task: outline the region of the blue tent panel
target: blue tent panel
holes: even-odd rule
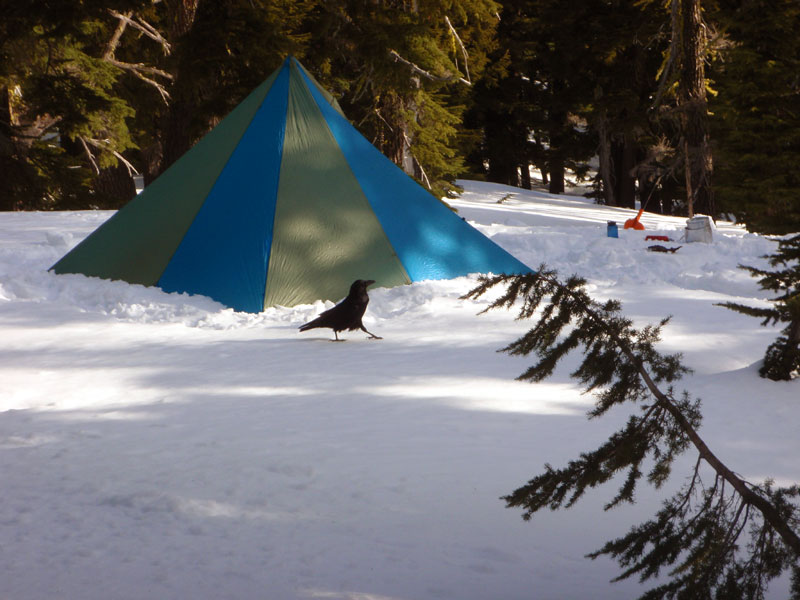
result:
[[[531,269],[464,221],[407,175],[379,151],[330,105],[304,73],[306,81],[326,121],[402,263],[413,281],[428,279],[446,279],[473,273],[528,273]]]
[[[248,128],[157,284],[166,291],[203,294],[239,311],[260,312],[264,307],[264,294],[272,235],[286,117],[289,77],[289,62],[287,60]]]

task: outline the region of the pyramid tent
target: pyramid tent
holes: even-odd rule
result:
[[[292,56],[177,162],[52,267],[56,273],[75,273],[159,287],[166,291],[206,295],[238,311],[261,312],[265,307],[342,299],[354,279],[375,279],[377,286],[389,287],[426,279],[444,279],[477,272],[528,273],[529,268],[477,231],[387,159],[347,121],[333,99]]]

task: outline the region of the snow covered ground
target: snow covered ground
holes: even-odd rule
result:
[[[330,343],[327,329],[298,334],[297,327],[326,307],[321,303],[249,314],[235,313],[205,298],[166,294],[157,289],[47,272],[53,263],[110,215],[106,212],[0,213],[0,600],[253,599],[432,600],[631,599],[644,590],[637,582],[608,583],[619,571],[612,561],[583,556],[652,514],[670,491],[640,490],[637,504],[605,513],[600,509],[615,489],[598,489],[571,510],[540,515],[527,524],[499,499],[539,472],[545,461],[557,466],[600,441],[627,417],[621,410],[591,423],[584,417],[592,399],[581,395],[564,364],[549,381],[536,385],[514,381],[530,361],[495,352],[527,329],[510,311],[476,315],[486,304],[458,299],[475,284],[470,277],[373,291],[365,323],[382,341],[353,332],[343,344]],[[685,244],[675,255],[646,252],[645,233],[680,238],[686,220],[644,215],[647,232],[621,231],[619,240],[606,237],[606,220],[626,221],[633,211],[600,207],[580,197],[557,196],[465,181],[465,194],[453,203],[468,220],[533,268],[544,262],[561,273],[585,276],[595,297],[622,299],[625,313],[642,325],[672,314],[660,350],[682,352],[695,373],[683,380],[684,387],[703,399],[703,435],[720,457],[745,478],[799,482],[800,381],[775,383],[757,377],[758,362],[777,332],[753,319],[713,305],[720,301],[759,302],[764,293],[737,264],[764,265],[760,256],[775,250],[774,242],[729,224],[720,224],[712,244]],[[680,485],[695,457],[687,454],[676,469],[671,490]],[[785,597],[785,581],[773,585],[772,596]]]

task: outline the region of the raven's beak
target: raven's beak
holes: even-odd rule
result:
[[[375,280],[366,280],[365,283],[367,287],[375,283]]]

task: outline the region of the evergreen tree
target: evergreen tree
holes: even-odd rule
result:
[[[605,205],[634,208],[638,192],[643,207],[650,211],[670,213],[676,166],[664,143],[665,135],[662,122],[651,106],[657,87],[656,74],[669,40],[663,29],[663,12],[660,6],[650,3],[616,3],[611,10],[598,11],[593,19],[595,26],[590,46],[597,54],[598,61],[591,69],[594,86],[593,97],[585,116],[590,126],[597,134],[599,167],[595,186]]]
[[[514,186],[531,187],[530,178],[524,179],[532,164],[540,168],[543,179],[547,180],[548,174],[543,146],[532,139],[534,134],[529,125],[534,120],[530,81],[520,74],[515,74],[509,69],[510,59],[508,52],[504,52],[487,70],[482,79],[476,84],[474,92],[474,104],[467,116],[468,123],[483,130],[479,145],[470,157],[471,167],[479,174],[485,174],[489,181]]]
[[[681,147],[685,168],[687,211],[691,218],[696,212],[713,216],[717,214],[711,180],[713,169],[708,118],[707,86],[705,66],[708,56],[708,25],[704,22],[701,0],[672,0],[673,26],[672,37],[680,41],[672,44],[672,59],[676,50],[679,55],[679,72],[676,95],[681,137]]]
[[[346,0],[297,2],[289,0],[163,0],[93,0],[55,5],[42,0],[0,1],[4,16],[0,29],[0,163],[11,176],[1,181],[0,206],[6,208],[44,208],[119,207],[133,195],[131,172],[144,171],[148,183],[181,156],[290,54],[296,54],[341,100],[347,114],[382,151],[438,193],[444,193],[462,170],[462,157],[474,135],[463,131],[462,114],[470,98],[471,81],[483,68],[492,39],[498,6],[491,0],[439,0],[435,2]]]
[[[469,99],[471,83],[483,68],[496,21],[497,4],[490,0],[438,0],[434,2],[336,0],[322,3],[317,7],[308,22],[311,41],[305,62],[338,99],[344,111],[362,133],[388,157],[440,196],[452,187],[452,181],[463,172],[463,157],[460,150],[471,136],[461,134],[464,108]]]
[[[484,126],[483,150],[471,162],[478,171],[488,162],[488,179],[517,186],[530,163],[537,165],[552,192],[563,189],[560,164],[580,173],[585,170],[585,161],[595,153],[599,155],[600,165],[597,187],[605,204],[633,207],[637,188],[653,197],[652,189],[664,187],[673,169],[658,162],[664,154],[649,149],[662,145],[658,120],[649,113],[656,86],[656,72],[669,40],[663,33],[663,8],[651,3],[628,4],[601,0],[585,2],[565,13],[561,4],[542,0],[511,0],[504,3],[494,64],[476,90],[474,120]],[[549,176],[552,166],[556,182]],[[660,205],[660,197],[652,205]]]
[[[286,0],[228,0],[219,3],[200,0],[173,0],[157,3],[146,0],[89,0],[77,3],[54,3],[37,0],[3,2],[0,36],[0,163],[7,176],[0,181],[0,208],[117,208],[133,196],[132,173],[141,169],[151,181],[220,120],[289,54],[300,51],[308,38],[298,31],[313,2],[297,3]]]
[[[525,176],[532,161],[545,169],[551,193],[564,192],[566,168],[583,174],[587,169],[585,163],[595,151],[595,144],[592,136],[580,119],[581,112],[590,101],[592,93],[591,73],[594,56],[587,43],[576,43],[576,32],[591,28],[593,3],[581,3],[564,12],[563,4],[553,0],[507,0],[503,5],[498,32],[499,49],[493,57],[504,70],[497,70],[484,83],[477,99],[476,118],[481,121],[484,129],[484,155],[474,162],[488,162],[488,173],[491,180],[514,184],[518,165]]]
[[[655,347],[667,318],[658,325],[637,329],[622,315],[619,301],[596,302],[585,291],[585,281],[575,276],[562,283],[543,264],[536,273],[518,276],[481,277],[479,285],[464,297],[477,298],[499,284],[506,288],[486,310],[520,304],[519,319],[535,318],[533,328],[503,350],[514,355],[536,355],[537,361],[518,378],[538,382],[550,376],[559,362],[572,351],[581,348],[584,356],[572,376],[597,398],[589,418],[597,418],[622,405],[639,407],[623,427],[594,450],[586,452],[559,469],[546,464],[543,472],[504,498],[509,507],[522,507],[526,521],[543,509],[555,510],[572,506],[590,489],[622,476],[619,489],[605,510],[634,501],[636,489],[642,478],[658,489],[669,479],[675,458],[693,448],[698,459],[684,486],[653,517],[589,555],[593,558],[605,555],[615,558],[623,569],[618,580],[636,576],[643,581],[659,576],[664,568],[671,567],[668,580],[641,596],[649,600],[665,598],[763,598],[768,582],[788,571],[793,573],[793,598],[800,598],[800,486],[776,487],[770,480],[759,486],[740,478],[715,455],[698,433],[701,417],[699,400],[693,400],[688,393],[676,394],[674,386],[687,371],[679,355],[661,355]]]
[[[662,52],[662,65],[652,74],[658,83],[657,89],[650,97],[651,112],[657,127],[657,139],[653,140],[649,151],[651,155],[644,168],[654,165],[660,181],[665,179],[674,197],[675,212],[691,215],[698,213],[716,215],[717,211],[712,179],[713,167],[708,105],[709,83],[706,73],[706,66],[715,55],[713,12],[707,9],[715,7],[715,0],[671,0],[666,3],[644,0],[639,4],[644,8],[657,9],[661,14],[659,19],[661,31],[666,33],[668,41]]]
[[[795,233],[800,229],[800,179],[796,167],[800,160],[800,81],[796,75],[800,70],[800,40],[797,35],[800,24],[800,5],[792,0],[769,2],[758,0],[727,0],[721,3],[720,15],[727,46],[713,76],[718,94],[712,101],[716,167],[714,177],[722,211],[732,213],[751,230],[777,234]]]
[[[779,242],[778,252],[766,257],[772,267],[784,266],[782,270],[771,271],[745,266],[740,267],[747,270],[754,276],[760,277],[759,284],[762,289],[771,291],[779,295],[770,301],[774,304],[771,308],[757,308],[735,303],[725,303],[721,306],[752,316],[764,319],[762,324],[787,323],[778,339],[767,348],[763,364],[759,371],[762,377],[774,380],[789,380],[800,375],[800,234]]]
[[[170,1],[162,12],[161,26],[175,50],[165,60],[164,67],[172,76],[169,106],[159,105],[154,116],[158,123],[154,152],[158,157],[152,176],[160,174],[187,151],[256,87],[290,54],[300,55],[309,37],[299,30],[315,2],[298,3],[291,0],[222,0],[213,2],[206,0]]]
[[[104,50],[112,33],[115,20],[110,10],[130,10],[136,1],[65,3],[56,5],[38,0],[5,2],[1,9],[4,15],[0,33],[0,101],[0,165],[4,174],[0,181],[0,209],[33,208],[77,208],[93,203],[92,179],[104,168],[117,163],[123,152],[135,146],[126,122],[133,116],[133,108],[114,91],[121,71],[104,58]]]

